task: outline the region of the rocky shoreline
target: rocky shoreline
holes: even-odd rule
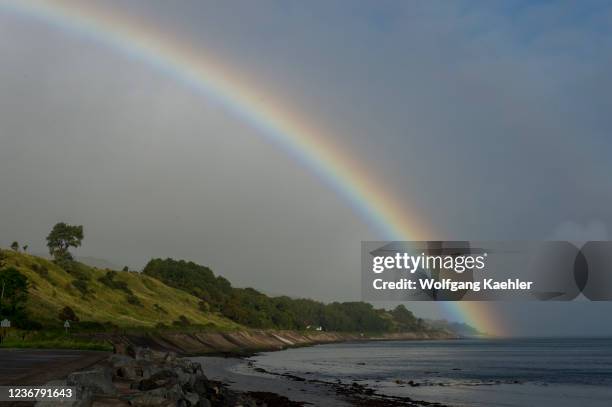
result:
[[[273,393],[261,392],[242,393],[230,390],[222,383],[210,380],[206,377],[200,363],[177,357],[174,352],[160,352],[145,348],[128,346],[124,354],[116,353],[88,369],[71,373],[66,379],[49,382],[48,386],[69,386],[75,388],[78,400],[61,404],[76,407],[130,406],[135,407],[155,406],[166,407],[174,406],[183,407],[196,407],[235,406],[254,407],[301,406],[286,398]],[[35,406],[46,407],[58,406],[58,401],[38,401]]]
[[[110,357],[85,370],[71,373],[66,379],[47,383],[54,386],[70,386],[76,388],[78,400],[69,405],[77,407],[132,406],[226,407],[230,406],[259,407],[301,406],[305,405],[272,392],[259,391],[241,392],[230,390],[226,384],[208,379],[201,364],[186,358],[176,356],[216,354],[243,356],[254,352],[276,350],[327,343],[370,340],[408,340],[447,339],[451,336],[442,333],[434,335],[418,334],[397,334],[373,337],[355,334],[327,333],[300,333],[292,331],[244,331],[240,332],[186,333],[161,333],[138,335],[99,335],[99,339],[105,339],[113,342],[115,351]],[[320,385],[330,386],[336,394],[340,395],[354,405],[379,407],[413,406],[440,406],[434,403],[378,395],[370,389],[356,383],[349,385],[321,382]],[[288,375],[278,375],[294,381],[307,381],[300,377]],[[37,406],[55,406],[58,402],[40,401]]]
[[[75,407],[142,407],[172,407],[290,407],[305,406],[307,403],[293,401],[286,397],[272,392],[260,391],[241,392],[228,389],[227,385],[218,381],[210,380],[205,374],[201,363],[195,362],[187,358],[180,358],[173,352],[160,352],[145,348],[128,346],[123,353],[116,353],[86,370],[71,373],[66,379],[46,383],[50,386],[70,386],[76,390],[77,400],[60,404]],[[444,407],[440,404],[411,399],[407,397],[394,397],[377,394],[374,390],[355,382],[348,384],[308,379],[293,375],[269,372],[259,368],[253,368],[257,371],[289,380],[327,386],[351,405],[371,407]],[[39,401],[35,405],[41,407],[50,407],[59,405],[57,401]]]

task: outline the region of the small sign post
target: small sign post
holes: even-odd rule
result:
[[[66,335],[68,334],[68,330],[70,327],[70,323],[67,319],[64,324],[65,331]]]
[[[0,322],[0,326],[2,329],[2,334],[0,337],[0,342],[1,344],[6,336],[8,328],[12,327],[11,326],[11,321],[5,318],[1,321]]]

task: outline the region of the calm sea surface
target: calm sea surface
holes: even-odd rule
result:
[[[330,381],[357,382],[368,385],[385,394],[408,396],[429,401],[437,401],[459,406],[612,406],[612,338],[568,339],[548,338],[542,339],[422,341],[343,343],[264,353],[250,359],[257,366],[271,371]],[[419,384],[415,387],[410,385],[409,380]]]

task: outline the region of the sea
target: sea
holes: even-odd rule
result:
[[[247,359],[251,363],[239,365],[244,374],[254,374],[249,366],[256,366],[275,373],[285,373],[313,379],[350,384],[354,382],[373,388],[377,393],[392,396],[401,396],[454,406],[556,406],[612,406],[612,338],[525,338],[521,339],[473,339],[422,341],[381,341],[332,344],[262,353]]]

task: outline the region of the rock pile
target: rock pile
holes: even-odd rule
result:
[[[127,347],[125,354],[114,354],[105,361],[88,370],[71,373],[65,380],[47,383],[54,386],[71,386],[76,389],[78,400],[66,405],[77,407],[128,406],[168,406],[191,407],[238,406],[251,407],[268,405],[249,396],[229,390],[220,383],[207,379],[200,364],[187,359],[179,358],[172,352],[159,352],[144,348]],[[57,406],[58,402],[42,401],[35,404],[39,406]]]

